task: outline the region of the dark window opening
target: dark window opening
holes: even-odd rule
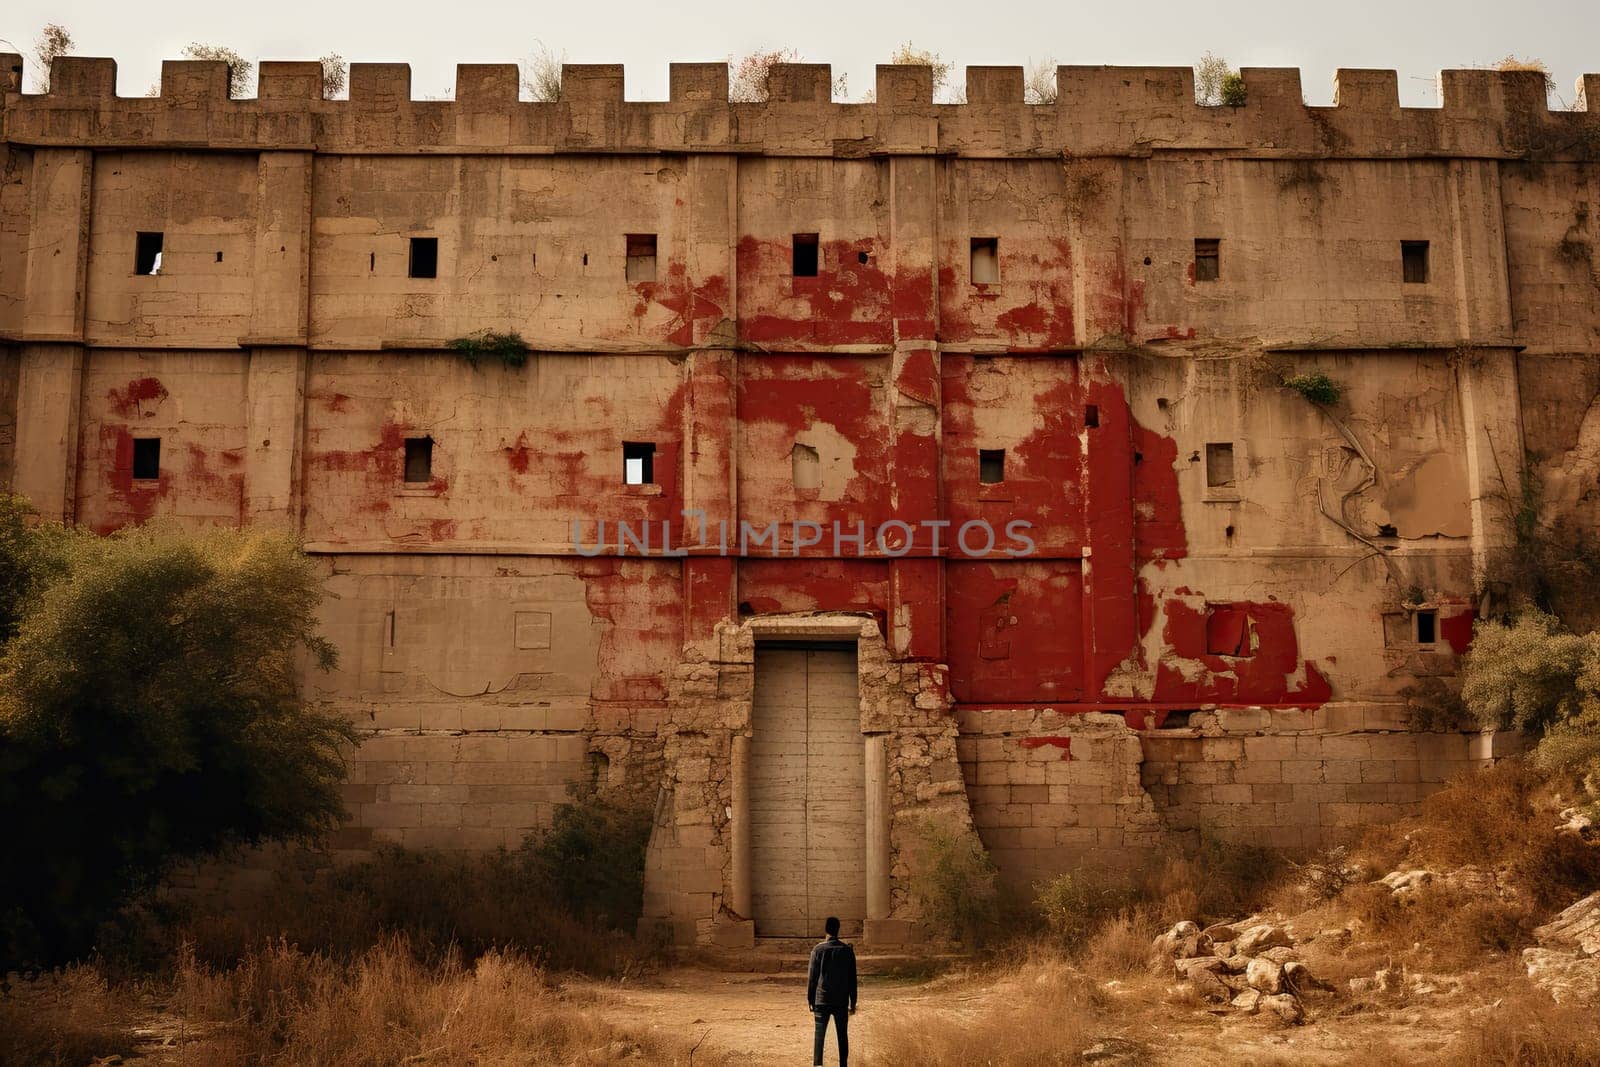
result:
[[[624,483],[628,485],[654,484],[653,468],[655,445],[649,442],[623,442]]]
[[[134,274],[139,275],[159,275],[163,256],[164,236],[163,232],[138,232],[136,236],[136,252]]]
[[[970,267],[970,278],[972,285],[999,283],[998,239],[992,237],[978,238],[971,238]]]
[[[1225,527],[1224,533],[1226,543],[1231,545],[1235,536],[1235,528],[1232,524]]]
[[[132,477],[137,480],[154,480],[159,478],[160,470],[160,438],[134,438],[133,443],[132,468]]]
[[[404,482],[412,484],[429,482],[432,476],[431,467],[433,444],[431,437],[407,438],[404,443],[405,449]]]
[[[437,278],[438,254],[438,239],[433,237],[412,237],[410,241],[409,276],[413,278]]]
[[[602,785],[608,780],[610,767],[610,757],[603,752],[590,752],[585,755],[590,783],[597,786]]]
[[[369,272],[375,271],[375,252],[369,252]]]
[[[1401,248],[1403,271],[1403,282],[1408,283],[1424,283],[1428,282],[1429,262],[1429,241],[1401,241]]]
[[[1193,713],[1190,709],[1180,711],[1169,711],[1161,721],[1158,728],[1163,729],[1187,729],[1190,725],[1190,718]]]
[[[866,265],[869,261],[869,253],[865,251],[860,251],[857,256],[859,264]]]
[[[1248,613],[1243,608],[1230,604],[1208,605],[1206,621],[1207,654],[1229,656],[1248,656],[1252,654]]]
[[[1437,640],[1437,616],[1434,610],[1420,610],[1414,613],[1415,627],[1415,639],[1418,644],[1434,644]]]
[[[627,234],[626,239],[626,256],[625,275],[628,282],[647,282],[657,280],[657,236],[653,234]]]
[[[1217,281],[1220,277],[1220,239],[1194,239],[1194,277],[1196,282],[1207,281]]]
[[[793,235],[792,256],[792,272],[794,277],[814,277],[818,275],[819,267],[819,235],[815,233],[798,233]]]
[[[1392,524],[1379,524],[1377,535],[1380,538],[1395,538],[1398,536],[1397,527]]]
[[[1100,425],[1100,404],[1085,404],[1083,408],[1083,424],[1092,430]]]
[[[1004,482],[1005,456],[1005,449],[979,449],[979,478],[980,484],[998,484]]]
[[[219,263],[223,262],[223,252],[220,250],[215,253],[215,262]]]
[[[1209,488],[1231,488],[1235,486],[1235,474],[1233,445],[1230,441],[1221,443],[1207,443],[1206,448],[1206,483]]]

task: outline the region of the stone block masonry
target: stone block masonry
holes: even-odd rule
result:
[[[51,518],[108,532],[159,517],[193,526],[263,524],[296,535],[326,571],[323,629],[341,652],[337,671],[306,676],[306,693],[360,726],[336,849],[353,857],[383,842],[458,850],[516,844],[578,786],[629,792],[653,807],[646,916],[679,938],[732,946],[795,923],[811,895],[768,884],[771,870],[863,887],[840,905],[878,943],[914,936],[928,827],[977,832],[1017,885],[1081,864],[1129,868],[1160,844],[1211,834],[1302,848],[1406,811],[1453,773],[1507,754],[1516,739],[1410,732],[1407,691],[1453,684],[1509,531],[1495,503],[1534,470],[1550,517],[1593,526],[1600,325],[1593,205],[1600,202],[1600,75],[1584,76],[1585,111],[1550,112],[1538,72],[1444,71],[1439,108],[1400,108],[1393,71],[1339,70],[1335,107],[1306,107],[1297,70],[1246,68],[1243,107],[1199,107],[1187,68],[1060,67],[1055,104],[1024,104],[1020,67],[969,67],[965,103],[936,106],[927,68],[879,67],[874,104],[834,103],[826,65],[778,64],[766,103],[729,104],[724,64],[673,64],[667,101],[626,100],[620,66],[565,66],[559,103],[519,101],[515,67],[461,65],[452,101],[414,101],[404,64],[354,64],[348,101],[323,99],[319,63],[261,63],[258,96],[229,100],[223,64],[167,62],[156,97],[118,98],[112,60],[61,57],[45,94],[24,94],[21,58],[0,57],[0,480]],[[854,664],[860,725],[761,671],[764,648],[811,649]],[[448,342],[487,329],[522,337],[526,365],[465,361]],[[1280,383],[1299,373],[1330,377],[1341,400],[1318,408]],[[970,535],[1015,523],[1029,535],[1020,555]]]

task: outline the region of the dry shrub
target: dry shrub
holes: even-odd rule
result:
[[[1348,890],[1343,899],[1351,915],[1361,921],[1367,929],[1403,950],[1415,945],[1427,950],[1435,964],[1470,965],[1487,952],[1506,953],[1530,943],[1531,930],[1549,916],[1520,899],[1507,900],[1478,896],[1464,889],[1435,882],[1398,895],[1381,884],[1365,884]]]
[[[1526,907],[1539,914],[1561,909],[1600,885],[1600,847],[1559,830],[1549,783],[1527,760],[1509,758],[1482,770],[1467,771],[1424,800],[1419,817],[1366,832],[1356,850],[1374,868],[1388,870],[1403,865],[1421,866],[1440,871],[1468,865],[1502,873],[1506,884]]]
[[[0,1064],[81,1063],[131,1052],[133,1043],[129,1030],[135,1007],[130,999],[117,994],[93,966],[76,965],[26,981],[19,981],[0,993]]]
[[[1168,853],[1139,887],[1139,898],[1152,904],[1159,919],[1168,925],[1186,919],[1205,925],[1240,918],[1260,908],[1282,882],[1288,870],[1288,858],[1281,851],[1206,836],[1192,851]]]
[[[213,1017],[238,1019],[239,1025],[183,1050],[189,1061],[241,1060],[253,1062],[330,1063],[359,1067],[422,1061],[442,1063],[495,1062],[598,1063],[633,1057],[649,1063],[686,1063],[689,1044],[665,1034],[626,1031],[605,1021],[584,999],[564,993],[550,982],[545,971],[527,957],[514,952],[488,951],[470,965],[454,954],[435,964],[423,964],[405,940],[395,937],[346,964],[281,943],[248,954],[234,969],[218,972],[188,957],[179,963],[174,1003]],[[699,1054],[696,1062],[716,1062]]]
[[[868,1063],[890,1065],[910,1064],[931,1065],[1005,1064],[1026,1067],[1030,1065],[1081,1064],[1083,1051],[1096,1040],[1096,985],[1054,953],[1034,953],[1019,963],[983,974],[989,993],[974,1015],[953,1011],[947,1007],[910,1009],[877,1023]]]
[[[1105,978],[1124,977],[1149,970],[1152,940],[1161,932],[1163,925],[1149,906],[1139,905],[1124,910],[1097,930],[1088,940],[1081,955],[1081,965],[1088,973]]]
[[[1595,1028],[1593,1006],[1557,1005],[1540,990],[1524,987],[1514,989],[1466,1023],[1459,1038],[1441,1060],[1462,1067],[1585,1067],[1600,1062],[1600,1029]]]

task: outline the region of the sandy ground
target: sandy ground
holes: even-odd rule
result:
[[[1287,1028],[1267,1020],[1152,1002],[1152,986],[1141,985],[1114,992],[1100,1038],[1134,1052],[1111,1062],[1151,1064],[1369,1064],[1383,1062],[1435,1063],[1461,1020],[1458,1011],[1440,1010],[1443,1004],[1350,1014],[1331,999],[1313,1007],[1308,1025]],[[701,1048],[750,1065],[808,1064],[814,1023],[805,1008],[803,976],[734,974],[682,967],[630,983],[574,983],[593,988],[599,1001],[594,1009],[620,1024],[668,1030],[702,1041]],[[875,1025],[916,1007],[959,1016],[981,1011],[996,992],[984,986],[966,988],[884,977],[863,978],[861,1008],[851,1022],[852,1062],[862,1065],[886,1063],[873,1055]],[[838,1062],[830,1028],[826,1062]],[[1116,1001],[1125,998],[1126,1010],[1118,1011]]]
[[[632,984],[594,983],[602,998],[596,1009],[617,1023],[668,1031],[697,1040],[704,1036],[702,1047],[753,1065],[808,1064],[814,1033],[813,1017],[805,1007],[805,977],[799,974],[759,975],[680,968]],[[850,1021],[852,1061],[864,1061],[872,1043],[874,1022],[909,1005],[930,1005],[937,1002],[922,983],[870,976],[861,980],[859,1011]],[[829,1029],[827,1060],[836,1063],[833,1030]],[[938,996],[938,1003],[950,1000],[947,994]]]

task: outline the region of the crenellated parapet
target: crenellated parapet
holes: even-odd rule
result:
[[[156,97],[118,97],[114,60],[62,56],[53,63],[49,93],[23,94],[23,59],[0,54],[3,138],[23,145],[185,147],[255,150],[281,148],[347,153],[378,152],[614,153],[701,152],[842,157],[933,154],[983,157],[1139,156],[1161,151],[1200,151],[1294,158],[1531,157],[1553,160],[1600,160],[1600,74],[1585,74],[1578,85],[1582,111],[1552,111],[1547,106],[1543,75],[1534,71],[1450,70],[1440,72],[1440,108],[1402,108],[1394,70],[1338,70],[1333,107],[1306,106],[1297,68],[1244,68],[1247,101],[1241,106],[1202,106],[1195,103],[1191,68],[1061,66],[1053,104],[1025,103],[1022,67],[967,67],[965,103],[935,105],[929,67],[879,65],[873,103],[834,103],[827,64],[776,64],[765,103],[730,103],[725,63],[671,64],[668,101],[628,101],[621,65],[563,65],[562,99],[551,104],[521,100],[519,70],[514,64],[459,64],[453,100],[414,100],[407,64],[352,64],[348,99],[324,100],[321,67],[317,62],[263,62],[255,98],[229,99],[227,65],[211,61],[166,61]]]

